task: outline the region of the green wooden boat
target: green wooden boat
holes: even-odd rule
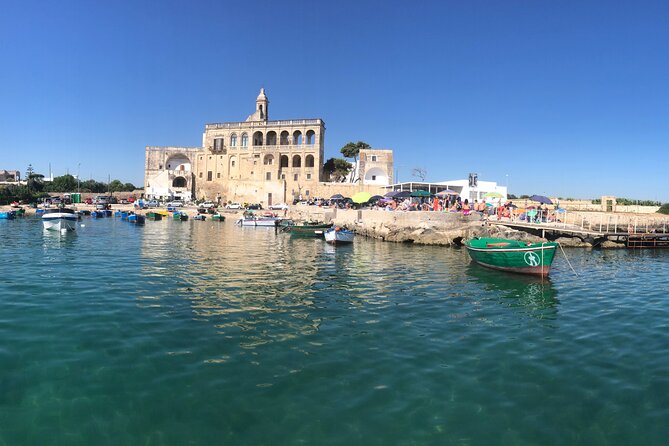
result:
[[[292,238],[323,238],[325,231],[332,227],[332,224],[316,223],[310,222],[306,222],[301,225],[294,225],[289,227],[289,231]]]
[[[173,220],[186,221],[188,220],[188,215],[182,212],[174,212],[173,215]]]
[[[225,220],[225,216],[219,213],[217,213],[213,215],[212,218],[213,221],[223,221]]]
[[[146,218],[147,218],[150,220],[158,221],[162,220],[162,214],[155,212],[149,212],[146,214]]]
[[[543,276],[548,276],[558,243],[552,242],[531,243],[514,240],[495,238],[476,238],[464,242],[471,259],[478,264],[489,268],[517,273]]]

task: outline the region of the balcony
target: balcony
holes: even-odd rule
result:
[[[259,121],[216,123],[205,124],[205,130],[230,129],[243,129],[270,128],[283,127],[325,125],[322,119],[298,119],[296,120]]]

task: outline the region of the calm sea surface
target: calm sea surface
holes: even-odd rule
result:
[[[236,227],[232,222],[149,222],[142,228],[115,219],[84,219],[74,235],[44,234],[39,218],[0,222],[0,445],[626,445],[666,445],[669,440],[669,251],[566,251],[579,276],[573,274],[560,252],[549,282],[488,271],[471,264],[464,250],[386,243],[360,237],[352,246],[332,247],[319,240],[295,240],[273,230]]]

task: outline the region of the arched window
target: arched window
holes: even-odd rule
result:
[[[253,135],[253,145],[256,146],[262,146],[263,144],[263,136],[262,132],[258,131],[256,131]]]
[[[280,145],[287,145],[289,144],[288,140],[289,136],[289,132],[287,131],[282,131],[280,135]]]
[[[265,155],[263,162],[264,165],[272,165],[274,160],[274,159],[273,155],[267,154],[269,155]]]
[[[306,134],[306,144],[311,145],[313,145],[315,142],[315,132],[312,130],[308,130]]]
[[[248,135],[245,133],[243,133],[241,137],[241,146],[243,147],[247,147],[248,145]]]
[[[305,159],[305,167],[309,167],[313,168],[314,166],[314,156],[312,155],[307,155]]]
[[[302,135],[300,131],[298,130],[296,130],[293,134],[293,145],[301,145],[302,143]]]
[[[277,143],[277,136],[276,132],[272,131],[271,131],[267,133],[266,140],[266,145],[276,145]]]
[[[280,167],[283,168],[287,168],[289,163],[289,159],[287,155],[282,155],[280,159]]]
[[[230,138],[230,146],[234,146],[233,147],[237,145],[237,135],[234,133],[233,133]]]
[[[301,167],[301,157],[298,155],[294,155],[292,161],[292,167]]]
[[[185,178],[183,177],[176,177],[173,181],[172,186],[175,187],[182,188],[187,186],[187,182]]]

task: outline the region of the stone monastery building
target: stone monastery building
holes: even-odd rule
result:
[[[267,205],[282,202],[292,202],[294,198],[329,197],[336,192],[348,196],[359,190],[366,190],[373,194],[385,192],[382,186],[392,185],[393,159],[392,150],[371,149],[361,151],[357,168],[358,179],[354,184],[325,182],[323,171],[325,124],[320,118],[269,121],[269,101],[263,88],[256,100],[255,112],[244,121],[206,124],[201,147],[145,147],[145,195],[149,198],[160,198],[205,199],[221,202],[257,202]]]

